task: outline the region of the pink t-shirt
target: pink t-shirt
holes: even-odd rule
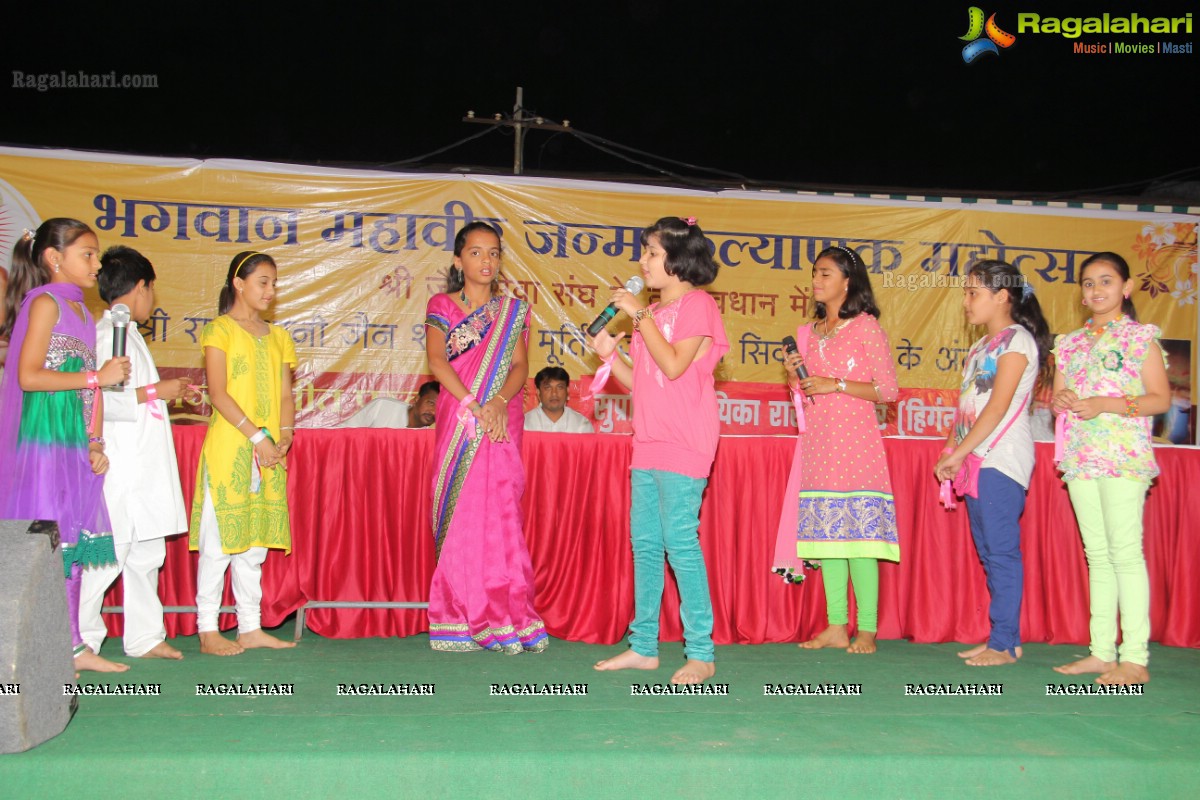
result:
[[[716,302],[706,291],[695,290],[670,303],[653,305],[655,322],[668,341],[673,343],[697,336],[711,337],[713,345],[674,380],[669,380],[654,361],[638,332],[634,333],[631,348],[633,363],[633,443],[632,468],[669,471],[695,478],[708,478],[719,439],[718,404],[714,381],[714,368],[730,347]]]

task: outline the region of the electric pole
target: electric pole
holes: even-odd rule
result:
[[[533,129],[561,132],[570,132],[569,120],[564,120],[562,124],[547,122],[541,117],[530,117],[523,106],[523,87],[516,87],[516,98],[511,118],[498,113],[490,119],[476,118],[474,110],[469,110],[462,121],[467,122],[512,128],[514,132],[514,146],[513,175],[522,175],[524,170],[524,152],[525,136],[528,130]]]

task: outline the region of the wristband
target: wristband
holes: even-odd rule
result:
[[[86,383],[86,388],[91,389],[99,388],[99,383],[97,371],[89,371],[85,373]]]
[[[1126,409],[1125,413],[1127,417],[1135,417],[1140,416],[1139,412],[1138,399],[1136,396],[1125,396]]]
[[[155,384],[150,384],[145,387],[146,403],[153,403],[157,400],[158,394]]]
[[[248,439],[254,445],[255,445],[268,438],[267,431],[260,429]]]
[[[476,402],[476,399],[473,393],[468,392],[459,402],[460,408],[468,408],[471,404]]]
[[[953,454],[955,448],[951,446],[945,446],[941,452],[945,455]]]
[[[104,438],[101,436],[90,436],[89,439],[89,444],[99,444],[103,448],[106,443]]]

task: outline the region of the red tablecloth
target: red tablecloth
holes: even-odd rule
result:
[[[290,461],[288,480],[294,552],[288,556],[273,550],[264,567],[264,625],[273,627],[309,600],[424,601],[435,562],[429,526],[433,432],[429,430],[300,430]],[[536,574],[537,604],[552,636],[589,642],[614,643],[624,634],[632,613],[632,562],[628,539],[630,438],[622,436],[528,433],[524,445],[527,469],[526,534]],[[709,570],[717,643],[788,642],[812,635],[824,627],[824,600],[818,571],[802,586],[788,586],[768,571],[794,439],[774,437],[723,437],[701,513],[701,540]],[[881,564],[879,636],[926,642],[985,640],[987,632],[987,594],[983,574],[971,542],[964,505],[947,513],[937,502],[931,471],[941,440],[888,439],[886,449],[895,492],[903,562]],[[1022,523],[1025,578],[1022,635],[1027,642],[1084,643],[1088,640],[1087,569],[1069,499],[1051,464],[1051,446],[1038,444],[1038,459]],[[1156,451],[1162,472],[1147,502],[1145,546],[1151,578],[1153,639],[1167,645],[1200,647],[1200,586],[1192,574],[1200,560],[1200,451],[1162,447]],[[310,610],[306,618],[312,631],[328,637],[407,636],[427,629],[424,610]],[[159,589],[166,605],[195,605],[195,558],[181,537],[170,540]],[[203,426],[176,426],[175,437],[186,501],[191,502]],[[676,592],[669,580],[661,627],[664,638],[680,638]],[[194,614],[167,614],[170,635],[195,633]],[[120,632],[120,616],[109,615],[110,630]],[[119,583],[107,601],[120,604]]]

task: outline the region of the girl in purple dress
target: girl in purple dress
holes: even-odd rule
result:
[[[1,336],[10,336],[10,352],[0,391],[0,518],[55,520],[58,525],[63,557],[68,611],[76,670],[122,671],[129,667],[103,659],[85,646],[79,632],[78,610],[81,570],[116,562],[102,480],[108,464],[101,435],[100,387],[121,384],[130,374],[129,358],[113,358],[96,371],[95,325],[83,301],[83,289],[95,285],[100,264],[98,239],[87,225],[74,219],[56,218],[45,221],[35,233],[27,231],[14,247]]]

